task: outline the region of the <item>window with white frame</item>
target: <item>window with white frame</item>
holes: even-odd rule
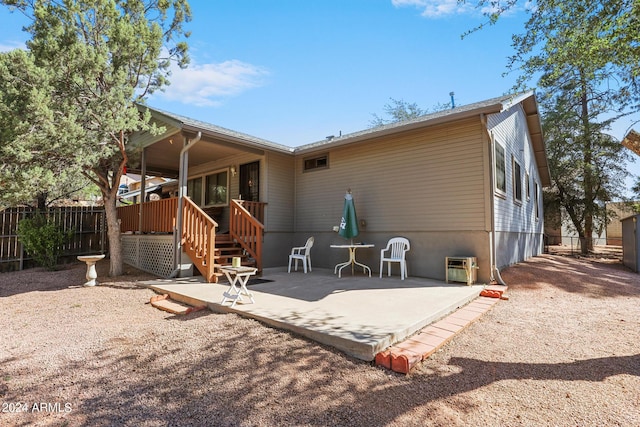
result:
[[[534,209],[535,213],[535,219],[538,220],[539,218],[539,193],[538,195],[539,190],[538,183],[534,181],[534,201],[535,205]]]
[[[187,193],[194,203],[200,206],[219,206],[228,204],[228,175],[227,171],[223,171],[216,173],[210,174],[193,178],[187,181]]]
[[[500,143],[496,142],[495,145],[495,182],[496,190],[504,195],[506,192],[506,162],[505,149]]]
[[[522,174],[521,167],[517,160],[512,155],[513,185],[513,194],[515,202],[522,202]]]
[[[223,171],[215,174],[207,175],[205,181],[206,181],[205,192],[205,206],[226,205],[227,203],[228,186],[227,171]]]
[[[528,173],[525,173],[525,181],[524,181],[526,200],[529,201],[530,199],[530,178]]]

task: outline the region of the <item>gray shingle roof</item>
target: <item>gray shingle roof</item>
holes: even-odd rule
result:
[[[484,114],[498,113],[522,101],[527,115],[539,169],[541,173],[543,187],[550,184],[550,179],[538,111],[533,91],[520,94],[510,94],[421,116],[411,120],[397,122],[303,145],[295,148],[287,146],[184,116],[145,106],[140,108],[149,108],[155,115],[159,115],[171,125],[182,130],[192,132],[200,132],[207,135],[262,149],[269,149],[292,154],[303,154],[326,149],[395,133],[458,120]]]
[[[184,116],[144,105],[140,108],[146,108],[158,115],[164,116],[172,121],[172,125],[180,129],[190,131],[200,131],[204,133],[220,137],[225,137],[233,140],[276,150],[292,153],[294,148],[243,133]]]
[[[498,112],[521,100],[533,95],[533,92],[517,95],[504,95],[479,102],[465,105],[424,115],[410,120],[395,122],[364,130],[304,145],[296,148],[296,152],[312,151],[321,148],[327,148],[327,146],[339,145],[373,137],[385,135],[403,130],[407,130],[477,115],[481,113]]]

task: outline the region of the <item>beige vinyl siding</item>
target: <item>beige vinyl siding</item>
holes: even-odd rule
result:
[[[296,229],[308,231],[326,231],[337,225],[341,216],[345,191],[351,188],[355,200],[358,217],[367,221],[367,231],[396,233],[416,231],[483,230],[485,217],[482,128],[479,118],[461,121],[369,141],[365,143],[336,148],[329,152],[329,168],[304,172],[302,155],[296,159],[297,186]]]
[[[268,152],[265,157],[263,172],[263,192],[261,196],[263,200],[268,203],[265,210],[265,230],[263,252],[263,264],[266,268],[285,265],[293,244],[294,212],[294,156],[278,153]]]
[[[268,153],[266,157],[266,169],[265,173],[266,177],[264,184],[264,201],[268,203],[266,210],[265,226],[267,232],[292,232],[294,225],[294,159],[292,155],[288,155],[276,153]]]

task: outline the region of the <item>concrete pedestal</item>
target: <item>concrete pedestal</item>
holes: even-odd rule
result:
[[[87,255],[85,256],[78,256],[77,259],[86,263],[87,265],[87,270],[86,277],[87,281],[83,286],[94,286],[98,284],[97,280],[97,273],[95,267],[96,262],[102,260],[106,255]]]

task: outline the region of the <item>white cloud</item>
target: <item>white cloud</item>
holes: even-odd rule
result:
[[[20,42],[3,42],[5,43],[0,43],[0,52],[8,52],[19,48],[21,49],[25,49],[25,44]]]
[[[500,1],[496,2],[488,2],[478,8],[478,2],[474,1],[460,3],[458,0],[391,0],[394,7],[414,7],[418,9],[424,9],[420,15],[431,18],[435,18],[448,15],[461,14],[481,14],[486,15],[500,11],[502,5]],[[530,10],[536,6],[534,0],[526,0],[524,6],[517,4],[509,6],[508,10],[501,12],[501,16],[508,16],[521,10]]]
[[[237,60],[229,60],[221,63],[203,64],[192,63],[187,69],[174,68],[169,79],[171,84],[165,88],[165,92],[155,94],[165,99],[198,106],[212,106],[219,105],[222,98],[235,96],[249,89],[263,85],[268,72],[263,68]]]
[[[421,15],[427,17],[438,17],[447,15],[469,13],[475,8],[467,3],[458,3],[458,0],[392,0],[392,4],[396,7],[415,7],[419,9],[423,9]]]

